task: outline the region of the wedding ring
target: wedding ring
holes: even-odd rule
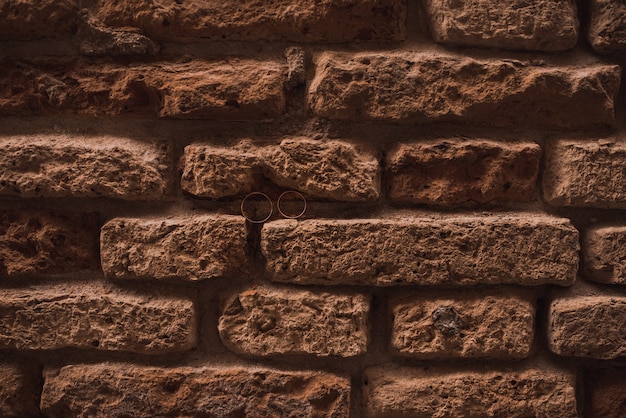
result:
[[[287,191],[282,193],[279,197],[277,201],[277,208],[280,214],[285,218],[291,219],[295,219],[299,218],[305,214],[307,207],[307,202],[305,197],[300,193],[296,191]],[[296,197],[302,202],[302,210],[297,214],[289,214],[284,211],[281,207],[281,202],[282,204],[284,198],[292,195]]]
[[[270,219],[272,215],[273,209],[273,205],[271,199],[266,194],[259,192],[252,192],[245,196],[241,203],[241,213],[247,221],[258,224],[263,223]],[[246,203],[248,199],[255,196],[259,196],[265,199],[269,204],[269,209],[268,213],[265,217],[259,216],[255,216],[259,209],[254,207],[246,209]],[[249,215],[250,212],[253,212],[252,216]],[[249,204],[248,206],[253,206]]]

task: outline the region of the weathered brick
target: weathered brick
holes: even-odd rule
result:
[[[470,358],[488,358],[503,359],[527,357],[530,351],[534,334],[534,319],[535,303],[526,295],[512,295],[504,293],[485,292],[457,293],[446,292],[445,294],[423,294],[405,297],[390,302],[391,324],[391,351],[400,355],[422,359],[457,357]]]
[[[595,128],[615,125],[614,102],[620,83],[620,67],[615,65],[560,66],[554,67],[513,60],[475,59],[458,56],[410,52],[378,53],[358,53],[354,54],[327,52],[317,57],[316,72],[308,91],[308,104],[314,114],[331,119],[404,123],[459,122],[467,124],[508,127],[512,126],[569,129]]]
[[[614,418],[624,418],[626,410],[626,369],[613,368],[611,369],[595,370],[585,376],[585,385],[587,389],[586,403],[587,405],[587,416],[591,417]]]
[[[109,286],[68,284],[24,289],[4,289],[0,298],[0,349],[51,350],[65,348],[75,348],[97,350],[133,352],[145,354],[156,354],[188,350],[196,346],[196,315],[194,302],[185,298],[134,294],[128,291],[123,292]]]
[[[550,305],[548,323],[548,342],[551,350],[559,355],[603,359],[611,359],[626,356],[626,297],[617,295],[611,296],[598,295],[594,296],[567,297],[555,299]]]
[[[437,42],[454,45],[523,50],[557,51],[572,48],[577,44],[578,30],[577,8],[574,0],[538,0],[530,2],[522,0],[467,0],[462,2],[451,0],[426,0],[424,4],[429,20],[430,33]]]
[[[476,416],[520,418],[527,417],[577,417],[574,375],[543,369],[529,369],[518,371],[499,370],[484,372],[440,372],[433,370],[427,370],[403,368],[371,368],[366,371],[364,391],[365,399],[365,416],[370,417],[411,417],[416,418],[439,417],[472,417]]]
[[[407,284],[430,285],[459,285],[508,283],[526,285],[556,284],[569,285],[575,280],[578,264],[578,233],[568,220],[534,213],[504,214],[492,215],[450,215],[426,214],[422,216],[396,216],[385,219],[361,219],[339,220],[318,219],[301,221],[281,220],[264,224],[262,231],[261,248],[267,260],[266,271],[271,280],[304,284],[340,284],[385,286]]]
[[[98,218],[96,214],[77,214],[57,212],[38,211],[34,212],[22,211],[2,211],[0,215],[0,276],[17,276],[41,274],[69,273],[84,270],[98,269],[97,235],[98,231]]]
[[[559,140],[549,141],[546,146],[542,182],[544,200],[551,205],[558,206],[593,207],[604,208],[626,208],[626,172],[622,169],[626,159],[626,142],[616,138],[608,138],[596,141],[576,140]]]
[[[178,62],[139,62],[127,65],[112,62],[108,60],[79,60],[70,62],[40,61],[33,63],[22,61],[5,60],[0,63],[0,115],[65,114],[80,114],[100,116],[126,115],[130,116],[193,119],[257,120],[273,118],[283,113],[285,106],[283,87],[286,69],[283,63],[271,61],[260,61],[232,58],[227,61],[194,59]]]
[[[76,38],[79,42],[79,49],[82,54],[88,56],[123,56],[146,55],[157,55],[160,50],[161,46],[135,30],[134,28],[112,28],[101,24],[90,17],[89,12],[85,9],[81,9]]]
[[[120,279],[179,279],[195,281],[230,276],[246,271],[246,254],[247,236],[244,218],[240,216],[222,215],[202,215],[176,218],[117,218],[110,221],[102,227],[100,245],[102,267],[106,277]]]
[[[0,416],[7,418],[17,417],[35,416],[39,415],[39,388],[40,373],[35,367],[2,360],[0,360]]]
[[[242,1],[212,2],[194,0],[175,3],[160,1],[149,3],[137,0],[119,2],[112,0],[99,0],[97,7],[97,16],[107,24],[119,27],[131,26],[138,27],[150,36],[160,40],[190,41],[202,39],[221,40],[276,40],[342,42],[380,40],[402,40],[405,34],[406,0],[322,0],[318,1],[278,0],[272,1],[271,5],[248,0]]]
[[[224,308],[219,323],[220,336],[225,345],[235,352],[260,356],[282,354],[311,354],[319,356],[333,356],[349,357],[365,353],[367,349],[368,331],[369,298],[360,294],[349,295],[299,290],[256,288],[241,292],[228,300]]]
[[[608,53],[626,49],[626,4],[620,0],[588,0],[590,20],[588,31],[588,39],[593,48],[598,52]]]
[[[587,230],[583,237],[582,243],[584,266],[584,270],[588,277],[592,280],[604,283],[621,284],[626,284],[626,226],[611,226],[609,227],[595,227]]]
[[[79,4],[79,0],[37,0],[36,2],[20,0],[0,0],[0,15],[3,22],[0,26],[0,40],[28,40],[70,34],[76,26],[76,18]]]
[[[227,148],[213,146],[209,144],[191,144],[185,148],[183,160],[184,168],[180,185],[184,191],[198,197],[218,198],[243,194],[258,190],[257,183],[258,178],[268,178],[275,184],[282,187],[303,192],[309,196],[344,201],[369,201],[378,199],[380,195],[380,170],[378,161],[372,153],[360,150],[350,143],[339,141],[319,141],[298,137],[283,139],[279,145],[255,146],[248,141],[242,141],[234,147]]]
[[[327,373],[315,372],[287,372],[250,368],[243,369],[229,368],[215,369],[182,367],[168,369],[120,364],[67,365],[59,370],[46,372],[41,404],[43,412],[52,417],[62,417],[70,415],[77,418],[122,416],[145,417],[163,416],[260,417],[347,417],[349,413],[350,393],[350,383],[348,379]]]
[[[386,172],[388,199],[396,203],[411,204],[454,205],[470,202],[481,203],[505,201],[527,201],[535,199],[537,178],[541,151],[539,145],[533,143],[511,142],[499,142],[482,140],[442,139],[415,143],[401,143],[392,148],[386,155]]]
[[[76,197],[106,197],[130,200],[158,200],[166,198],[171,195],[172,157],[170,144],[166,142],[146,142],[114,137],[88,137],[65,135],[30,135],[3,138],[0,150],[0,195],[28,198],[37,197],[55,198]]]

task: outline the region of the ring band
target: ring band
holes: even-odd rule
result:
[[[307,207],[307,203],[306,199],[300,192],[294,191],[287,191],[282,193],[279,197],[277,201],[277,208],[280,214],[285,218],[291,219],[295,219],[299,218],[305,214]],[[299,214],[295,215],[289,215],[284,212],[281,208],[281,202],[283,198],[289,194],[293,194],[299,197],[302,201],[304,206],[302,210]]]
[[[272,215],[273,209],[273,205],[271,199],[265,193],[259,192],[252,192],[245,196],[241,203],[240,209],[242,215],[249,222],[258,224],[263,223],[270,219]],[[253,196],[261,196],[265,198],[269,202],[270,208],[269,212],[267,216],[261,220],[256,220],[251,218],[247,216],[245,212],[244,207],[246,200]]]

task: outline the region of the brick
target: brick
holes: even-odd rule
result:
[[[172,190],[171,181],[173,163],[171,145],[163,141],[146,142],[106,136],[98,137],[85,137],[69,135],[29,135],[3,138],[0,150],[0,195],[5,196],[28,198],[38,197],[53,198],[79,197],[81,198],[104,197],[128,200],[154,200],[171,199]]]
[[[138,62],[128,65],[115,63],[108,60],[79,60],[68,62],[44,60],[33,63],[23,61],[5,60],[0,63],[0,116],[15,115],[35,115],[78,114],[96,116],[112,116],[155,117],[181,119],[248,120],[261,120],[275,118],[284,112],[285,100],[283,89],[286,67],[283,63],[271,61],[260,61],[232,58],[227,61],[194,59],[184,62]]]
[[[217,147],[209,144],[195,143],[185,147],[182,160],[183,170],[181,180],[181,187],[183,191],[196,197],[217,199],[224,197],[247,194],[255,190],[257,176],[262,173],[262,163],[259,154],[260,150],[253,146],[245,143],[241,143],[233,147]]]
[[[585,385],[587,389],[586,403],[588,412],[587,416],[609,418],[623,418],[626,410],[626,369],[615,368],[613,369],[601,369],[592,371],[585,376]]]
[[[97,236],[98,226],[97,214],[75,214],[64,212],[34,211],[1,211],[0,216],[0,276],[16,277],[28,275],[69,273],[85,270],[94,270],[98,268]]]
[[[380,196],[380,170],[378,161],[372,153],[358,149],[355,145],[341,141],[320,141],[297,137],[283,139],[278,145],[254,146],[248,141],[242,141],[234,147],[227,148],[198,143],[189,145],[185,148],[183,160],[184,168],[180,185],[184,191],[194,196],[217,199],[223,197],[246,194],[259,189],[259,178],[267,178],[277,185],[292,190],[298,190],[312,197],[345,201],[368,201],[377,200]]]
[[[18,0],[0,0],[0,16],[2,16],[2,25],[0,25],[0,40],[29,40],[47,37],[54,37],[62,35],[70,35],[76,26],[76,18],[79,4],[79,0],[40,0],[33,2]]]
[[[546,146],[542,185],[544,200],[551,205],[556,206],[591,207],[604,208],[626,208],[626,174],[623,170],[623,165],[626,158],[626,143],[616,138],[607,138],[596,141],[576,140],[559,140],[549,141]]]
[[[544,369],[546,368],[515,371],[498,370],[485,372],[443,372],[432,370],[401,368],[396,369],[384,368],[371,368],[366,370],[364,392],[366,417],[407,417],[422,418],[438,416],[444,417],[465,417],[476,416],[522,418],[531,416],[538,417],[577,417],[574,375]]]
[[[582,243],[583,251],[584,271],[589,279],[603,283],[618,284],[626,284],[626,226],[609,226],[607,227],[595,227],[587,230],[583,237]]]
[[[118,27],[132,26],[139,28],[154,39],[173,41],[193,41],[202,39],[217,40],[285,40],[301,42],[317,41],[330,42],[344,42],[384,40],[399,41],[405,37],[406,0],[322,0],[314,2],[303,2],[295,0],[274,0],[270,8],[266,4],[247,1],[227,2],[210,2],[196,0],[174,3],[160,1],[150,4],[138,0],[128,1],[122,3],[112,0],[100,0],[97,5],[97,17],[106,23]]]
[[[363,354],[367,351],[368,331],[369,298],[360,294],[347,295],[301,290],[254,288],[242,292],[229,299],[226,304],[219,322],[220,337],[226,346],[237,353],[259,356],[286,354],[310,354],[318,356],[332,356],[349,357]]]
[[[33,416],[39,416],[39,394],[40,388],[39,383],[40,377],[40,373],[34,366],[28,366],[10,361],[0,360],[0,416],[7,418]]]
[[[519,0],[471,0],[462,2],[451,0],[428,0],[424,2],[429,22],[430,31],[435,41],[448,45],[481,47],[520,50],[558,51],[574,48],[578,39],[578,24],[576,3],[572,0],[542,0],[530,2]]]
[[[399,298],[390,303],[391,323],[391,351],[398,355],[421,359],[435,359],[456,357],[463,358],[484,358],[501,359],[524,358],[529,355],[534,335],[535,303],[526,295],[499,294],[492,292],[473,292],[453,293],[448,291],[444,294],[423,294]]]
[[[178,279],[194,281],[233,276],[246,271],[246,257],[247,235],[244,218],[240,216],[222,215],[199,215],[197,216],[170,218],[115,218],[102,227],[100,244],[102,267],[106,278],[123,279]]]
[[[617,0],[589,0],[589,9],[590,21],[588,31],[588,40],[595,51],[603,53],[617,52],[626,49],[626,5],[623,1]]]
[[[157,55],[160,50],[161,46],[132,28],[113,28],[103,25],[89,17],[88,11],[84,8],[80,14],[80,18],[78,24],[78,29],[76,37],[79,41],[79,49],[82,54],[88,56],[122,56],[145,55]]]
[[[551,350],[555,353],[566,356],[583,357],[599,359],[612,359],[626,356],[626,297],[616,296],[595,295],[578,297],[558,298],[550,303],[548,323],[548,343]]]
[[[146,354],[157,354],[189,350],[196,345],[196,315],[194,301],[182,297],[143,295],[99,285],[81,285],[73,283],[65,285],[43,286],[24,289],[4,289],[0,298],[0,349],[51,350],[71,348],[106,351],[119,351]]]
[[[350,383],[348,379],[323,372],[287,372],[250,368],[228,368],[216,369],[179,367],[170,369],[109,363],[103,364],[66,366],[57,371],[50,371],[46,374],[41,403],[43,412],[51,417],[72,416],[77,418],[122,416],[145,417],[163,416],[268,417],[345,417],[349,415]]]
[[[380,53],[369,52],[352,54],[328,52],[320,54],[316,60],[316,71],[307,94],[309,107],[315,115],[331,119],[401,123],[454,122],[467,124],[506,127],[528,127],[571,130],[615,126],[614,103],[620,82],[620,66],[595,64],[591,65],[553,67],[515,60],[479,59],[457,56],[410,52]]]
[[[574,282],[578,266],[578,233],[568,220],[533,213],[490,215],[450,215],[426,214],[422,216],[395,216],[384,219],[362,219],[336,220],[318,219],[301,221],[281,220],[264,224],[262,231],[261,248],[267,261],[266,272],[272,280],[302,284],[339,284],[384,286],[408,284],[421,285],[463,285],[504,283],[527,285],[555,284],[568,285]]]
[[[425,204],[446,206],[467,203],[481,203],[511,201],[527,201],[534,200],[541,152],[539,145],[533,143],[515,142],[499,142],[484,140],[464,140],[459,138],[428,141],[412,143],[401,143],[393,147],[386,155],[386,166],[387,196],[392,202],[404,204]]]

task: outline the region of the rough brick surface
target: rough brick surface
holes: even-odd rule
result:
[[[0,360],[0,416],[7,418],[31,416],[37,416],[39,412],[39,387],[40,373],[35,367],[29,366],[24,366],[11,362]]]
[[[424,2],[429,19],[430,32],[436,41],[446,44],[520,50],[560,51],[574,47],[578,39],[578,29],[577,8],[574,0],[542,0],[529,2],[524,0],[472,0],[468,1],[442,0],[428,0]]]
[[[235,275],[246,270],[246,231],[244,218],[240,216],[222,215],[204,215],[176,218],[115,218],[102,227],[100,244],[102,267],[106,277],[112,278],[179,279],[195,281]]]
[[[449,216],[426,215],[422,217],[397,217],[385,219],[368,219],[336,220],[320,219],[301,221],[281,220],[265,224],[262,231],[261,248],[267,260],[266,271],[271,280],[304,284],[394,285],[399,284],[442,285],[457,285],[511,283],[526,285],[554,284],[569,285],[575,280],[578,263],[578,233],[567,220],[534,213],[517,214]]]
[[[470,417],[479,416],[521,418],[528,417],[550,417],[577,418],[574,376],[543,369],[531,369],[513,372],[505,371],[445,373],[404,368],[399,369],[373,368],[366,371],[365,400],[365,416],[370,417],[410,417],[414,418],[447,417]]]
[[[616,295],[614,296],[593,296],[564,298],[555,300],[550,304],[548,323],[548,342],[551,350],[560,355],[601,359],[611,359],[626,356],[626,297]]]
[[[87,137],[68,135],[31,135],[4,138],[0,150],[0,195],[6,196],[59,198],[70,197],[109,197],[130,200],[164,200],[171,192],[172,160],[170,145],[165,142],[145,142],[107,136],[97,137]]]
[[[0,0],[0,16],[2,16],[2,25],[0,25],[0,40],[25,40],[62,35],[69,35],[76,26],[76,17],[79,4],[79,0],[39,0],[35,2],[22,0]]]
[[[68,366],[46,373],[41,405],[43,411],[51,417],[60,417],[70,415],[77,418],[122,416],[145,417],[163,416],[260,417],[345,417],[349,415],[350,383],[348,379],[320,372],[282,372],[271,370],[240,369],[174,368],[168,369],[136,366],[121,364],[97,364]]]
[[[308,91],[308,104],[314,114],[332,119],[411,123],[449,121],[467,124],[508,127],[512,126],[575,129],[615,125],[614,104],[620,81],[620,67],[613,65],[564,66],[560,67],[541,66],[514,60],[482,60],[429,53],[397,52],[393,53],[322,53],[317,59],[316,72]]]
[[[97,215],[93,214],[85,215],[67,213],[42,211],[32,212],[2,211],[0,215],[0,276],[18,276],[38,274],[44,274],[67,273],[98,268],[97,238],[98,224]]]
[[[266,289],[260,288],[247,290],[238,294],[227,301],[219,322],[219,330],[221,338],[225,345],[237,353],[257,355],[296,354],[311,354],[319,356],[333,356],[349,357],[365,353],[367,349],[369,300],[366,296],[359,294],[347,295],[308,291],[280,289]]]
[[[283,113],[285,105],[283,89],[286,67],[279,62],[246,60],[233,58],[226,61],[212,61],[193,59],[186,62],[167,62],[135,63],[127,65],[113,63],[106,60],[81,60],[69,62],[40,61],[34,64],[23,61],[4,60],[0,62],[0,115],[65,114],[80,114],[102,116],[127,115],[131,116],[196,119],[256,120],[273,118]]]
[[[138,0],[119,2],[112,0],[99,0],[97,7],[97,16],[108,24],[116,26],[132,26],[140,28],[150,36],[160,40],[192,41],[200,38],[216,40],[274,40],[344,42],[378,40],[402,40],[405,32],[406,2],[402,0],[349,0],[345,1],[327,0],[304,2],[296,0],[274,0],[269,4],[248,0],[241,1],[211,2],[195,0],[174,3],[160,0],[149,3]]]
[[[216,198],[246,194],[258,189],[259,178],[263,177],[282,187],[303,192],[309,196],[344,201],[365,201],[378,199],[380,195],[380,173],[379,164],[375,156],[348,143],[340,141],[319,141],[297,137],[282,140],[279,145],[255,146],[248,141],[242,141],[234,147],[217,147],[207,144],[191,144],[184,149],[184,168],[180,185],[184,191],[198,197]]]
[[[130,28],[113,28],[100,24],[89,17],[88,13],[84,8],[80,14],[80,18],[78,22],[78,31],[76,37],[79,41],[79,49],[82,54],[88,56],[122,56],[145,55],[157,55],[160,50],[160,45],[154,42],[147,37]]]
[[[586,397],[588,416],[592,417],[613,418],[624,418],[626,411],[626,369],[621,368],[611,368],[613,369],[595,370],[585,376],[585,385],[587,389],[587,395]]]
[[[588,278],[592,280],[604,283],[621,284],[626,284],[626,226],[612,226],[610,227],[596,227],[589,230],[584,234],[582,244],[583,250],[584,270]]]
[[[388,198],[393,202],[405,204],[418,203],[447,206],[471,202],[482,203],[504,201],[529,201],[535,198],[537,177],[541,152],[539,145],[532,143],[510,142],[500,142],[480,140],[444,139],[439,140],[411,143],[401,143],[393,147],[386,155],[386,175]]]
[[[596,141],[578,140],[559,140],[549,141],[546,146],[543,174],[543,193],[545,201],[554,206],[596,207],[603,208],[626,208],[626,172],[622,169],[626,159],[626,142],[620,139],[612,137]]]
[[[71,284],[24,289],[4,289],[0,298],[0,349],[39,350],[61,349],[66,347],[97,350],[134,352],[148,354],[157,354],[191,349],[196,343],[196,316],[194,303],[188,299],[177,297],[160,297],[135,294],[97,285],[81,285]]]
[[[588,32],[588,39],[593,48],[598,52],[603,52],[603,53],[619,51],[626,48],[626,4],[620,0],[589,0],[590,15],[590,20]]]
[[[534,334],[534,304],[528,297],[482,292],[465,292],[461,294],[438,294],[426,293],[419,296],[404,297],[390,303],[391,323],[391,338],[390,345],[393,352],[405,356],[422,359],[457,357],[468,358],[491,358],[502,359],[527,357],[530,351]]]

